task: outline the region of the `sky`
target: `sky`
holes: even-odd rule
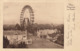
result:
[[[34,19],[35,23],[42,24],[63,24],[64,22],[64,4],[62,3],[48,2],[38,2],[34,3],[36,2],[31,3],[27,2],[21,3],[23,2],[6,2],[5,4],[4,2],[4,6],[3,9],[4,7],[3,12],[3,23],[6,24],[13,24],[20,23],[20,16],[22,8],[26,5],[30,5],[32,8],[34,12]],[[29,12],[27,9],[25,13],[26,17],[29,17]]]

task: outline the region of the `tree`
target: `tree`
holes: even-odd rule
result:
[[[15,26],[16,30],[20,30],[21,29],[19,24],[16,24]]]
[[[9,44],[9,40],[7,39],[8,38],[3,36],[3,48],[7,48],[7,47]]]

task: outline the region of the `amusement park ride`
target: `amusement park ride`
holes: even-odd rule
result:
[[[28,33],[29,35],[28,31],[30,26],[33,26],[34,22],[34,13],[32,7],[28,5],[27,5],[25,6],[24,6],[21,12],[20,19],[20,23],[21,29],[23,29],[25,31],[26,35],[26,44],[31,44],[32,43],[32,39],[28,39]],[[25,17],[27,18],[24,17],[25,11],[28,9],[30,16],[29,18]]]

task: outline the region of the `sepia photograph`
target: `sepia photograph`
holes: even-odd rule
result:
[[[27,2],[4,2],[3,5],[3,48],[27,48],[25,49],[32,48],[48,48],[57,49],[55,48],[60,49],[64,49],[64,4],[59,2],[29,2],[31,3]]]

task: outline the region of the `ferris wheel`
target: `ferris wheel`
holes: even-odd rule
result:
[[[32,7],[28,5],[27,5],[23,7],[20,15],[20,25],[22,28],[24,24],[25,26],[25,23],[24,23],[27,18],[29,24],[32,25],[33,25],[34,21],[34,13]],[[29,17],[25,17],[24,14],[26,13],[27,14],[26,11],[27,9],[29,12]],[[27,16],[27,15],[26,15],[26,16]]]
[[[28,32],[30,31],[34,22],[34,13],[32,7],[28,5],[27,5],[23,7],[20,15],[20,26],[21,26],[21,30],[25,30],[25,34],[26,34],[26,41],[28,45],[29,43],[31,44],[32,43],[32,39],[28,39]],[[26,10],[28,10],[29,11],[29,15]],[[27,15],[24,14],[28,14],[29,16],[27,17]],[[24,40],[24,37],[23,37]],[[30,42],[31,42],[31,43]]]

